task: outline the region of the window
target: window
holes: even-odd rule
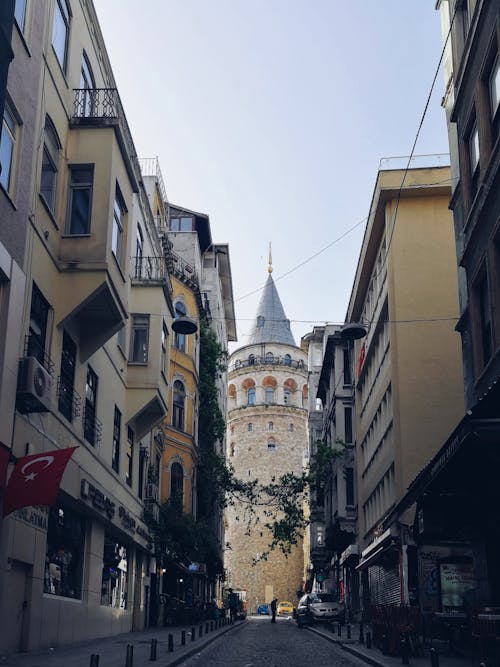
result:
[[[85,520],[75,512],[62,504],[49,508],[44,579],[44,593],[77,599],[81,599],[83,564],[85,549]]]
[[[173,400],[172,423],[174,427],[180,430],[184,430],[185,395],[185,389],[183,383],[177,379],[174,383],[173,392]]]
[[[6,102],[4,111],[2,131],[0,142],[0,183],[7,192],[11,192],[13,181],[13,166],[15,154],[15,147],[17,136],[17,131],[18,125],[8,102]]]
[[[85,394],[84,428],[84,437],[93,447],[96,443],[96,406],[97,398],[98,378],[96,374],[89,365],[87,368],[87,376]]]
[[[177,217],[171,219],[170,223],[170,227],[171,231],[181,231],[186,232],[193,231],[193,219],[190,217],[183,217],[179,218]]]
[[[74,380],[76,360],[76,345],[67,332],[63,331],[63,341],[61,361],[61,370],[59,384],[58,409],[65,416],[67,420],[71,422],[73,418],[74,390]]]
[[[90,231],[93,179],[93,165],[70,165],[70,179],[68,201],[68,235],[88,235]]]
[[[117,344],[125,356],[126,344],[126,329],[125,325],[123,325],[118,332],[117,337]]]
[[[354,488],[354,472],[353,468],[345,468],[346,494],[346,505],[351,506],[355,505]]]
[[[257,326],[258,328],[262,328],[264,326],[265,318],[261,315],[260,314],[257,318]]]
[[[253,429],[253,425],[252,423],[248,423],[247,429],[248,431],[252,431]]]
[[[344,385],[348,385],[352,383],[351,365],[350,358],[350,353],[349,348],[343,348],[343,381]]]
[[[175,332],[174,343],[174,347],[180,351],[185,352],[186,344],[186,335],[184,334]],[[175,318],[184,317],[187,313],[185,305],[182,301],[177,301],[175,305]]]
[[[52,122],[47,115],[45,122],[44,135],[44,143],[42,161],[40,187],[40,194],[51,212],[54,213],[55,209],[56,197],[57,175],[59,160],[59,153],[61,146],[58,136]]]
[[[492,136],[492,146],[495,144],[500,132],[500,58],[497,54],[492,65],[488,80],[488,93],[490,108]]]
[[[145,470],[147,458],[147,451],[145,447],[141,445],[139,449],[139,457],[138,480],[138,496],[141,500],[143,498],[144,486],[144,480]]]
[[[166,324],[162,322],[161,345],[161,371],[165,376],[167,372],[167,342],[168,332]]]
[[[43,364],[45,359],[47,328],[50,306],[40,291],[35,284],[33,284],[31,302],[29,330],[28,348],[27,352],[28,356],[33,356],[37,358],[39,362]]]
[[[345,443],[352,443],[352,407],[344,407],[344,413]]]
[[[255,388],[252,387],[248,389],[247,394],[247,403],[250,407],[255,405]]]
[[[115,196],[113,214],[112,243],[112,251],[119,263],[121,263],[123,248],[123,238],[124,226],[125,206],[117,185]]]
[[[129,487],[132,487],[133,477],[133,467],[134,445],[134,432],[129,426],[127,429],[127,461],[126,478],[126,482]]]
[[[103,564],[101,588],[101,605],[108,606],[118,609],[127,609],[127,573],[128,567],[126,546],[116,541],[116,539],[107,533],[105,533],[104,549],[103,554]]]
[[[15,0],[15,5],[14,14],[17,24],[22,32],[24,32],[26,13],[26,0]]]
[[[284,357],[284,363],[286,366],[290,366],[291,364],[291,357],[289,354],[285,354]]]
[[[52,44],[59,63],[64,73],[66,71],[70,21],[71,16],[67,2],[67,0],[56,0],[55,2]]]
[[[132,318],[131,332],[130,349],[130,363],[147,364],[148,360],[149,325],[149,315],[133,315]]]
[[[136,237],[136,244],[135,275],[136,278],[140,278],[142,275],[142,270],[143,248],[143,234],[141,229],[140,224],[137,224]]]
[[[119,472],[120,452],[121,424],[121,413],[119,409],[115,406],[114,410],[113,431],[112,454],[112,467],[117,473]]]
[[[486,364],[492,355],[493,350],[492,337],[492,323],[490,301],[490,295],[487,275],[485,273],[475,286],[479,319],[481,347],[483,366]]]
[[[294,425],[295,424],[291,423],[289,425],[289,431],[292,432],[294,431]]]
[[[269,422],[268,425],[268,430],[271,431],[273,430],[273,426],[274,428],[273,422]]]
[[[273,353],[269,352],[267,352],[265,357],[265,361],[267,364],[271,364],[274,363],[274,357]]]
[[[255,356],[252,354],[250,354],[248,358],[248,364],[250,365],[254,365],[255,363]]]
[[[477,191],[479,179],[480,165],[480,152],[478,126],[474,119],[467,139],[469,163],[470,189],[470,193],[471,199],[473,199]]]
[[[171,466],[170,493],[170,497],[177,502],[182,506],[183,504],[183,500],[184,474],[183,469],[180,463],[174,462]]]
[[[266,387],[265,392],[265,403],[270,404],[268,403],[273,403],[274,399],[274,389],[271,387]]]
[[[275,438],[269,438],[268,442],[267,443],[267,447],[268,451],[275,451],[276,449],[276,443],[274,439]]]
[[[291,396],[291,390],[287,388],[285,388],[284,391],[284,403],[286,404],[290,404]]]
[[[80,111],[79,116],[83,112],[84,117],[93,117],[93,110],[94,96],[92,92],[96,87],[92,69],[85,51],[82,53],[82,62],[80,80],[80,89],[85,91],[82,99],[83,107]]]

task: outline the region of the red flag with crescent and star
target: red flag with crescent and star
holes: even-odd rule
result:
[[[55,450],[41,454],[36,454],[19,458],[9,479],[3,501],[3,516],[6,516],[15,510],[25,506],[38,505],[52,506],[56,503],[56,499],[63,473],[70,458],[77,446],[60,450]]]

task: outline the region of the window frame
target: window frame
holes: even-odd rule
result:
[[[95,448],[97,443],[96,432],[97,404],[97,396],[99,381],[99,379],[97,375],[90,365],[87,365],[87,375],[85,391],[84,431],[84,439]]]
[[[27,6],[27,0],[15,0],[14,16],[17,26],[23,35],[26,26]],[[22,6],[21,15],[22,13],[22,18],[17,14],[19,14],[18,10],[20,6]]]
[[[69,41],[72,15],[69,3],[67,0],[55,0],[51,42],[52,47],[62,71],[66,76],[68,63]],[[59,54],[59,47],[55,44],[56,30],[56,20],[58,15],[64,25],[65,32],[63,54]],[[62,63],[60,57],[60,56],[62,56]],[[59,14],[57,13],[59,9]]]
[[[129,353],[129,364],[142,365],[147,365],[149,358],[150,317],[149,314],[139,313],[131,314],[131,329]],[[136,351],[136,345],[142,346],[142,355],[139,348]],[[145,339],[141,340],[142,335],[145,335]]]
[[[125,475],[125,479],[126,483],[131,488],[133,484],[133,461],[135,445],[135,434],[132,428],[129,425],[127,428],[127,467]]]
[[[77,359],[77,345],[65,328],[63,331],[61,354],[61,363],[59,383],[58,410],[69,422],[73,422],[74,412],[75,389],[74,388]]]
[[[256,395],[256,391],[255,387],[249,387],[247,390],[247,405],[250,406],[255,406]]]
[[[274,401],[275,391],[273,387],[267,386],[269,387],[265,387],[265,404],[270,404],[274,403]]]
[[[120,466],[120,451],[121,429],[121,422],[122,414],[118,407],[115,404],[114,409],[113,427],[112,446],[112,458],[111,462],[112,468],[118,475]]]
[[[94,171],[94,164],[78,163],[68,165],[69,173],[68,187],[67,208],[66,236],[74,237],[85,237],[90,235],[92,213],[93,193]],[[86,219],[83,226],[84,231],[74,231],[74,212],[77,207],[74,207],[75,197],[75,193],[80,191],[88,191],[88,205]],[[89,180],[80,182],[73,181],[73,175],[79,172],[84,172],[87,171],[90,176]]]
[[[10,148],[8,158],[8,167],[7,171],[3,163],[0,173],[0,185],[8,195],[12,195],[14,183],[14,175],[16,163],[20,124],[17,116],[11,103],[6,98],[2,123],[2,132],[0,140],[0,165],[1,163],[3,150],[5,149],[6,136],[10,142]],[[4,174],[7,174],[7,179],[4,183]],[[8,120],[12,121],[11,125]],[[7,115],[11,118],[6,118]]]
[[[111,251],[120,267],[123,259],[124,245],[125,219],[127,211],[121,191],[117,183],[116,186],[113,207],[112,236],[111,243]]]
[[[46,114],[44,129],[44,139],[40,177],[39,190],[39,195],[49,210],[54,216],[56,207],[57,195],[58,166],[59,164],[59,152],[62,146],[55,127],[50,117]],[[47,181],[47,175],[51,175],[50,189],[43,183],[44,179],[44,174]],[[48,169],[43,166],[48,165]],[[46,193],[51,193],[48,197]]]
[[[180,380],[176,379],[173,384],[172,395],[172,426],[181,431],[185,430],[185,411],[186,392],[184,383]]]
[[[181,502],[181,506],[183,506],[184,500],[184,469],[181,463],[177,461],[173,461],[170,467],[170,498],[175,499],[178,497]]]

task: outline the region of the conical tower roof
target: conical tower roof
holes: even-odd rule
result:
[[[248,337],[248,344],[273,343],[281,343],[296,346],[290,327],[290,323],[286,316],[271,273],[271,269],[257,308],[256,321],[253,328]]]

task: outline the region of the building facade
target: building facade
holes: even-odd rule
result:
[[[291,471],[300,475],[303,469],[304,453],[308,446],[307,423],[308,408],[307,355],[295,343],[272,277],[272,266],[258,306],[255,326],[249,337],[248,343],[233,353],[229,360],[227,431],[227,455],[237,477],[243,481],[257,480],[261,484],[266,484]],[[297,591],[303,588],[304,556],[301,542],[294,546],[288,558],[277,549],[264,558],[272,535],[262,526],[268,521],[263,510],[259,510],[260,523],[248,533],[243,503],[227,508],[225,520],[227,545],[225,554],[226,586],[246,591],[248,610],[255,612],[259,602],[269,602],[274,598],[295,602]]]
[[[450,172],[448,167],[423,167],[407,170],[387,168],[379,171],[347,313],[347,322],[362,322],[367,329],[367,336],[355,344],[355,363],[357,370],[355,401],[358,506],[358,541],[361,558],[356,570],[362,574],[364,609],[374,604],[412,602],[416,599],[418,567],[411,529],[412,517],[395,509],[415,476],[438,449],[443,438],[459,420],[463,410],[463,404],[459,341],[454,328],[458,310],[458,294],[452,219],[448,210]]]
[[[2,178],[0,200],[2,223],[2,308],[6,308],[6,335],[2,339],[0,402],[3,444],[10,450],[12,461],[27,454],[40,454],[76,446],[61,483],[56,507],[25,507],[6,516],[0,524],[1,651],[5,653],[56,646],[141,628],[148,624],[153,542],[143,518],[148,466],[162,450],[163,440],[158,427],[170,410],[165,368],[169,366],[169,343],[164,353],[163,335],[170,336],[173,317],[172,288],[165,265],[158,227],[142,183],[141,173],[92,2],[57,0],[45,3],[16,1],[16,23],[13,38],[15,57],[9,72],[4,126],[9,127],[9,151],[2,150]]]

